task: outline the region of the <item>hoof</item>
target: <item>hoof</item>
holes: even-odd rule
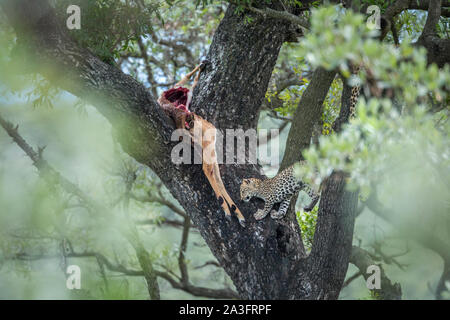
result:
[[[227,214],[225,214],[225,218],[229,221],[231,221],[231,215]]]
[[[241,225],[244,229],[246,227],[245,220],[246,219],[239,219],[240,226]]]

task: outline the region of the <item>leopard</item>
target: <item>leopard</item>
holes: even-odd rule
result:
[[[265,203],[263,209],[258,209],[254,216],[255,220],[262,220],[270,213],[271,219],[280,219],[284,217],[290,205],[291,198],[298,192],[302,190],[306,192],[311,199],[310,204],[302,209],[306,211],[311,211],[320,199],[320,187],[319,193],[303,181],[294,175],[294,165],[305,165],[306,161],[301,161],[288,167],[272,178],[266,179],[251,178],[243,179],[240,189],[241,200],[248,202],[254,197],[262,199]],[[349,104],[349,119],[354,119],[356,115],[356,106],[360,93],[361,88],[358,83],[357,85],[352,86]],[[350,64],[351,68],[352,74],[357,75],[361,69],[361,65]],[[278,212],[272,208],[276,203],[280,203]]]
[[[351,91],[349,107],[349,119],[355,119],[356,115],[356,106],[358,99],[360,95],[361,87],[358,83],[357,85],[352,86]],[[357,76],[361,69],[361,65],[357,65],[351,64],[351,70],[353,75]]]
[[[258,209],[254,215],[255,220],[263,220],[270,212],[270,217],[273,219],[280,219],[284,217],[289,207],[291,199],[297,192],[301,190],[305,191],[312,200],[308,206],[303,209],[306,211],[311,211],[317,203],[320,197],[315,190],[303,181],[294,175],[294,169],[295,163],[282,171],[274,177],[265,179],[251,178],[244,179],[240,187],[240,192],[241,200],[248,202],[254,197],[262,199],[265,203],[263,209]],[[278,211],[272,208],[276,203],[280,203]]]

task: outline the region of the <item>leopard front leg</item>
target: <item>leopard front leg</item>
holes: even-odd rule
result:
[[[256,213],[255,212],[254,217],[256,220],[260,220],[267,216],[272,208],[274,204],[272,201],[265,200],[265,204],[263,209],[258,209]]]
[[[270,213],[271,218],[276,219],[280,219],[284,217],[289,207],[290,203],[291,197],[290,198],[283,200],[280,204],[280,206],[278,212],[276,210],[272,210]]]

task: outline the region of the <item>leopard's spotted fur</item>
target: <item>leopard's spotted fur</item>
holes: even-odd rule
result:
[[[256,178],[244,179],[240,188],[241,200],[248,202],[251,198],[256,197],[263,199],[265,204],[263,209],[258,209],[254,216],[258,220],[263,219],[270,211],[270,216],[275,219],[280,219],[285,215],[290,204],[290,200],[295,193],[300,190],[304,190],[312,199],[311,203],[304,210],[309,211],[313,209],[319,199],[319,195],[309,186],[299,179],[294,176],[294,164],[271,179],[262,180]],[[356,111],[356,104],[360,94],[360,85],[356,85],[352,87],[349,105],[349,119],[354,119]],[[361,68],[361,65],[351,65],[352,73],[357,76]],[[275,203],[280,203],[279,211],[271,210]]]
[[[305,210],[309,211],[313,209],[319,198],[312,188],[302,181],[294,176],[294,164],[284,170],[273,178],[263,180],[255,178],[245,179],[243,181],[240,188],[241,199],[247,202],[253,197],[259,198],[265,201],[264,209],[258,209],[254,216],[256,220],[262,220],[270,211],[270,216],[274,219],[281,219],[286,213],[293,195],[300,190],[304,190],[312,199],[311,203]],[[281,203],[278,212],[275,210],[271,210],[275,203]]]
[[[352,87],[351,92],[349,107],[349,119],[351,119],[355,118],[356,110],[356,104],[360,94],[360,85],[356,85]],[[358,64],[358,66],[351,65],[352,70],[352,74],[357,75],[358,74],[361,68]]]

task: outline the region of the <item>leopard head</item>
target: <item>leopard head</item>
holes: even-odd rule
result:
[[[256,178],[250,178],[248,179],[243,179],[243,181],[240,187],[240,192],[241,200],[246,201],[244,202],[249,202],[251,198],[257,195],[259,186],[260,186],[261,180]]]

